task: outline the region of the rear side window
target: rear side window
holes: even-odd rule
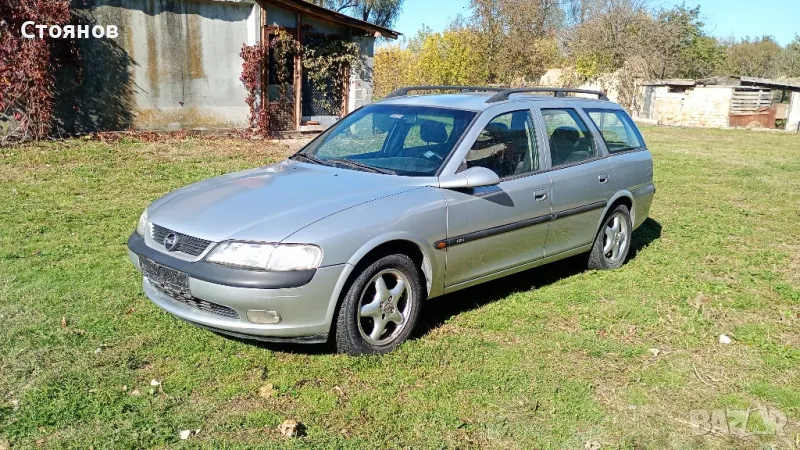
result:
[[[549,140],[552,163],[552,167],[574,164],[596,157],[596,147],[595,142],[586,124],[574,109],[541,109]]]
[[[600,132],[610,153],[636,149],[644,147],[643,141],[638,131],[628,115],[624,112],[619,110],[585,110]]]

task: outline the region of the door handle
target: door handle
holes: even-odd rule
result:
[[[547,191],[545,190],[537,190],[539,191],[535,191],[534,196],[535,201],[540,202],[545,201],[547,198]]]
[[[600,184],[605,184],[607,183],[609,179],[608,174],[604,173],[601,173],[598,178]]]

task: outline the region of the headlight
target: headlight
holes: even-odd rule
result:
[[[322,261],[322,251],[319,247],[312,245],[283,244],[276,247],[271,256],[268,267],[269,270],[281,271],[302,270],[316,269]]]
[[[148,221],[148,212],[146,208],[141,215],[137,224],[136,231],[137,234],[141,236],[145,236],[144,235]]]
[[[291,244],[279,245],[264,243],[232,242],[223,242],[213,249],[206,258],[206,261],[224,265],[264,270],[284,271],[317,269],[322,259],[322,251],[318,246]]]

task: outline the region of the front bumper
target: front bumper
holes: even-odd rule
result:
[[[189,289],[192,297],[234,310],[239,317],[228,317],[192,306],[192,302],[179,301],[143,276],[143,289],[148,298],[158,306],[177,317],[207,329],[239,337],[269,341],[322,342],[327,340],[342,275],[347,268],[345,264],[320,268],[310,274],[302,273],[257,272],[233,269],[202,262],[187,262],[147,247],[142,238],[134,233],[128,241],[129,258],[141,273],[140,256],[145,257],[159,264],[188,274]],[[247,310],[277,311],[281,318],[280,324],[253,324],[247,318]],[[244,287],[249,285],[271,287]]]

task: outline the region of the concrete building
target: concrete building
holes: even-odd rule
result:
[[[80,55],[79,62],[60,73],[56,108],[59,127],[66,132],[80,132],[129,129],[167,129],[247,127],[249,110],[245,102],[247,93],[240,79],[243,63],[240,53],[244,44],[253,45],[270,38],[280,29],[289,33],[305,45],[311,36],[333,35],[359,43],[364,69],[351,72],[339,91],[343,97],[335,107],[319,107],[314,87],[303,74],[299,56],[289,63],[292,71],[290,95],[279,98],[274,81],[269,75],[269,65],[263,68],[265,80],[270,80],[268,101],[285,113],[273,119],[272,128],[276,130],[302,130],[305,124],[329,124],[356,108],[371,101],[374,46],[376,37],[396,39],[399,33],[299,0],[88,0],[78,12],[87,24],[119,26],[119,37],[115,39],[82,39],[78,41]],[[270,51],[270,65],[274,65],[274,55]]]
[[[663,125],[712,128],[743,127],[776,128],[779,121],[785,121],[784,128],[788,131],[797,131],[800,120],[800,85],[772,80],[743,77],[734,77],[724,80],[661,80],[639,83],[638,93],[631,108],[633,116],[648,119]],[[776,91],[788,93],[788,104],[776,101]]]

